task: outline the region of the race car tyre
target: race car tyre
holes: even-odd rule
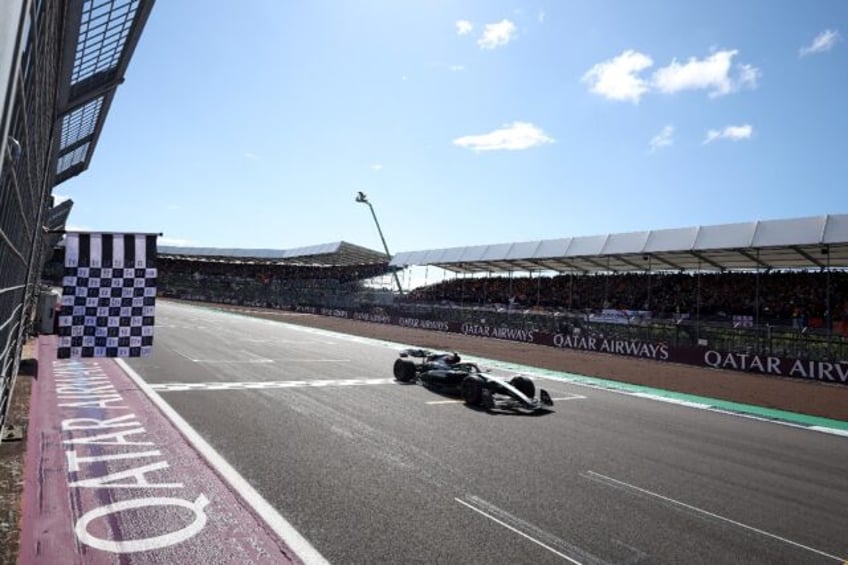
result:
[[[483,396],[483,381],[480,377],[473,375],[469,375],[464,378],[461,384],[461,389],[462,397],[465,403],[472,406],[478,406],[482,404]]]
[[[515,376],[508,382],[528,398],[533,399],[535,395],[535,386],[532,380],[527,377],[521,376]]]
[[[403,359],[397,359],[394,364],[393,371],[395,379],[401,382],[410,382],[414,380],[416,373],[415,363],[411,361]]]

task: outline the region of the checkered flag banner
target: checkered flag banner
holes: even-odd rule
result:
[[[152,351],[157,271],[155,267],[157,235],[148,234],[74,233],[66,233],[65,238],[65,262],[61,308],[58,319],[59,338],[57,356],[61,359],[87,357],[136,357],[149,355]]]

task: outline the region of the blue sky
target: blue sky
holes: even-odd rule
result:
[[[848,1],[557,1],[523,2],[481,1],[249,0],[242,2],[160,0],[155,6],[110,111],[89,170],[53,191],[76,202],[67,225],[72,229],[163,232],[160,245],[287,249],[342,240],[381,250],[379,237],[368,209],[353,200],[358,189],[368,193],[392,252],[839,213],[848,213],[848,110]]]

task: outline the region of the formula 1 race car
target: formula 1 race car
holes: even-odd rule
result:
[[[498,409],[529,412],[547,412],[554,403],[547,391],[540,389],[538,399],[535,398],[536,388],[532,380],[525,376],[517,375],[507,380],[496,377],[482,371],[475,363],[463,362],[457,353],[437,353],[424,349],[407,349],[400,352],[400,357],[395,361],[393,369],[395,380],[406,383],[417,382],[438,392],[459,396],[469,405],[489,409]]]

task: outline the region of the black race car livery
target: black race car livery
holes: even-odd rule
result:
[[[508,379],[498,378],[480,370],[477,364],[465,361],[455,352],[439,353],[424,349],[407,349],[400,352],[400,357],[395,361],[393,369],[394,375],[398,381],[408,383],[418,383],[442,393],[459,396],[469,405],[490,409],[494,408],[518,411],[541,412],[549,411],[554,402],[546,391],[540,389],[537,400],[535,383],[526,376],[518,375]]]

